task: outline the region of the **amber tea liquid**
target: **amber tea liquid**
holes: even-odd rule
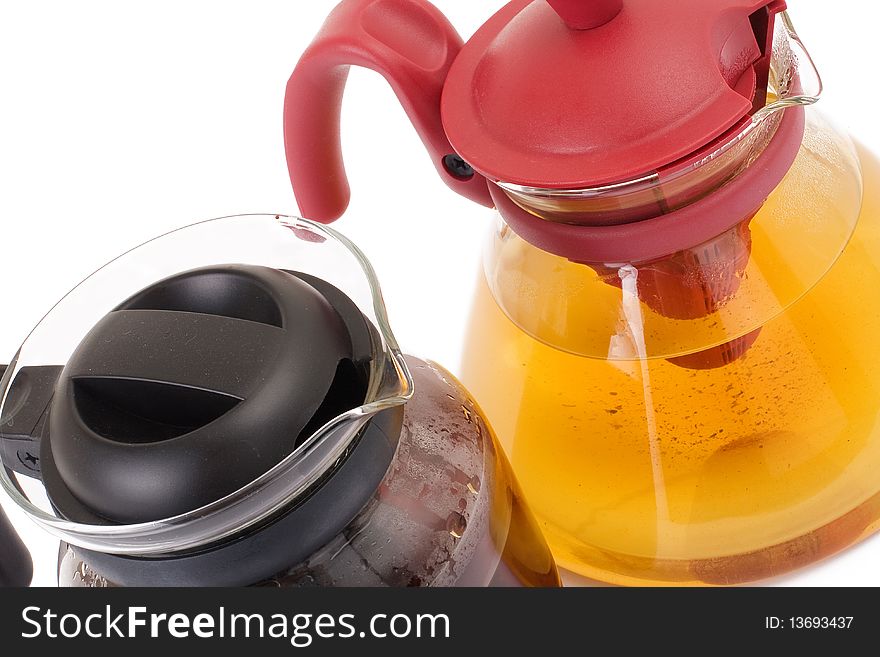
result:
[[[778,575],[830,555],[876,530],[880,513],[880,303],[871,298],[880,292],[880,164],[868,153],[860,152],[866,196],[840,194],[849,172],[839,168],[840,180],[826,178],[838,168],[827,144],[815,133],[783,185],[752,222],[753,257],[779,261],[762,269],[768,285],[789,302],[760,326],[760,335],[744,357],[719,369],[688,369],[659,356],[615,358],[605,325],[619,315],[621,291],[597,283],[595,271],[542,252],[509,234],[496,254],[497,287],[493,290],[481,275],[461,378],[482,405],[509,454],[517,476],[560,565],[582,575],[616,584],[735,584]],[[825,212],[858,215],[854,233],[840,237],[842,253],[808,290],[803,254],[823,247],[809,224],[820,227]],[[686,343],[705,326],[708,336],[717,326],[657,320],[656,331],[646,324],[644,341]],[[773,216],[786,237],[789,257],[778,254],[780,235],[762,228],[763,218]],[[517,288],[514,301],[497,302],[507,283]],[[748,308],[762,306],[757,291]],[[821,207],[823,192],[834,203]]]

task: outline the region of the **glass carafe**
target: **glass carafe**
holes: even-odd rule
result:
[[[377,281],[363,253],[338,233],[301,219],[262,215],[233,217],[201,223],[148,242],[107,265],[77,287],[44,318],[21,347],[2,379],[2,487],[37,524],[62,540],[58,582],[63,586],[225,585],[310,586],[557,586],[559,581],[554,562],[482,411],[455,378],[436,364],[402,355],[390,330]],[[333,376],[321,396],[324,368]],[[307,371],[305,390],[294,382]]]

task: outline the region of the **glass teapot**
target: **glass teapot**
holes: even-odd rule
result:
[[[485,254],[463,360],[462,379],[480,400],[503,443],[560,565],[586,576],[619,584],[735,584],[774,576],[822,559],[869,535],[880,526],[880,432],[875,421],[880,408],[880,303],[865,293],[880,286],[880,163],[816,111],[822,81],[780,0],[514,0],[489,19],[465,45],[439,11],[423,0],[344,0],[334,12],[289,79],[285,125],[290,177],[303,214],[329,222],[344,212],[349,194],[339,147],[338,118],[347,65],[369,66],[387,77],[419,132],[438,171],[452,189],[499,212]]]
[[[62,540],[58,576],[61,586],[558,586],[560,581],[549,550],[521,496],[507,462],[480,410],[456,379],[438,365],[402,354],[389,328],[379,286],[365,255],[338,233],[301,219],[257,214],[203,222],[146,243],[108,264],[74,289],[35,328],[4,373],[0,390],[0,484],[35,523]],[[27,556],[7,525],[0,523],[4,566],[25,562]],[[28,569],[0,570],[3,582],[22,584]]]

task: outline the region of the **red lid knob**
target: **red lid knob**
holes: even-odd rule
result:
[[[623,0],[547,0],[548,2],[570,28],[578,30],[586,30],[595,28],[607,23],[619,14],[623,6]]]

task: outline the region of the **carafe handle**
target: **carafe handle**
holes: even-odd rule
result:
[[[440,111],[442,91],[449,69],[463,44],[462,39],[442,13],[425,0],[343,0],[330,15],[318,35],[302,57],[288,83],[284,111],[285,146],[291,180],[301,213],[311,219],[328,223],[343,215],[350,199],[350,189],[343,162],[340,138],[340,114],[344,89],[351,65],[361,66],[378,72],[389,82],[421,138],[438,172],[448,186],[463,196],[489,207],[493,206],[486,179],[476,173],[454,153],[443,129]]]
[[[0,509],[0,587],[26,587],[31,583],[33,568],[32,560],[30,554],[10,523],[2,509]]]

